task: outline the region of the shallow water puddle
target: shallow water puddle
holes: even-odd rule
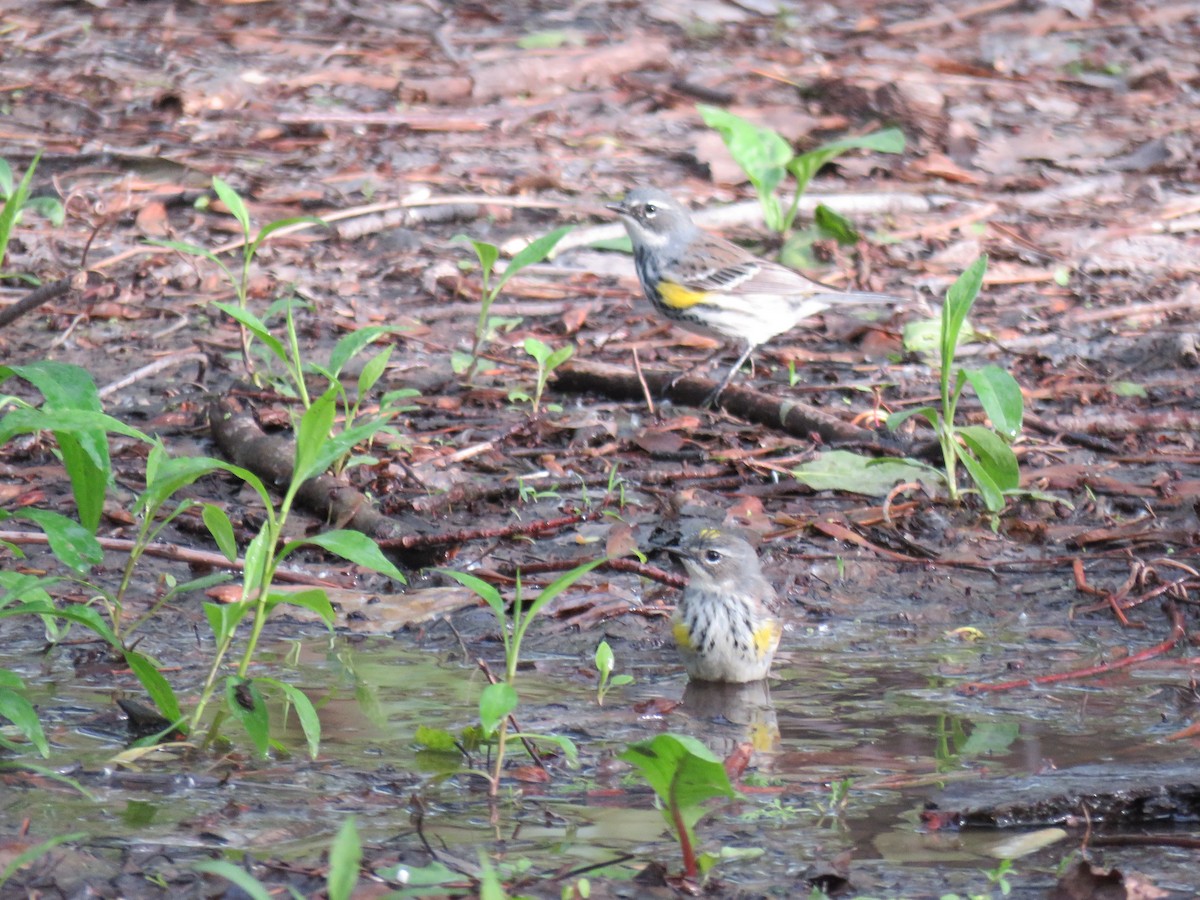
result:
[[[406,857],[428,843],[471,865],[482,846],[534,877],[620,861],[589,877],[629,879],[651,859],[678,870],[679,856],[647,789],[616,756],[628,743],[668,730],[698,737],[722,757],[746,741],[755,747],[738,801],[718,805],[696,830],[703,850],[731,847],[761,851],[755,858],[730,861],[718,870],[728,886],[785,895],[803,889],[802,878],[843,867],[860,894],[894,896],[990,890],[984,871],[997,866],[988,851],[1008,833],[924,834],[919,822],[921,807],[944,786],[1100,762],[1186,760],[1189,748],[1157,742],[1176,725],[1164,722],[1162,684],[1177,678],[1146,673],[1039,690],[967,698],[954,692],[961,680],[1003,672],[1005,658],[1024,647],[1018,631],[968,645],[928,634],[898,638],[876,624],[840,623],[793,632],[770,685],[718,688],[688,685],[667,649],[618,651],[618,670],[634,675],[634,685],[613,689],[598,707],[589,656],[564,652],[526,653],[531,665],[517,676],[522,731],[570,736],[581,752],[578,770],[553,760],[544,784],[517,743],[509,747],[516,780],[506,781],[494,826],[482,779],[462,774],[462,757],[419,748],[415,738],[420,725],[458,733],[474,723],[485,676],[458,646],[432,640],[435,650],[413,648],[408,639],[328,637],[282,642],[263,653],[264,673],[287,678],[317,700],[323,728],[320,758],[308,762],[298,728],[281,735],[294,757],[256,764],[238,747],[232,755],[152,760],[121,769],[108,762],[127,740],[116,712],[97,715],[98,693],[112,693],[112,681],[82,682],[23,654],[0,662],[23,673],[55,747],[54,766],[83,785],[93,799],[50,781],[17,779],[0,802],[10,829],[27,816],[39,836],[86,830],[89,848],[104,860],[106,847],[159,844],[174,848],[180,867],[193,857],[185,848],[223,849],[280,859],[313,858],[348,815],[356,816],[365,845]],[[1052,870],[1075,845],[1073,838],[1017,863],[1012,884],[1043,890],[1053,881]],[[1193,877],[1186,853],[1156,850],[1138,859],[1166,882]],[[1055,645],[1058,657],[1087,656],[1088,646]],[[561,884],[540,882],[553,895]]]

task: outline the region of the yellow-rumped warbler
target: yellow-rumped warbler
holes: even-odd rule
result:
[[[700,681],[741,683],[765,679],[782,636],[782,625],[778,615],[778,596],[762,573],[757,552],[744,538],[724,530],[706,527],[687,537],[672,552],[680,558],[691,579],[672,617],[672,630],[690,678]]]
[[[656,187],[631,190],[623,202],[607,205],[619,215],[632,241],[637,272],[645,295],[658,311],[684,328],[712,337],[740,342],[744,348],[739,358],[707,400],[709,404],[717,399],[757,346],[797,325],[801,321],[833,306],[897,302],[897,298],[880,294],[843,292],[821,284],[779,264],[761,258],[728,241],[700,230],[693,222],[687,208]]]

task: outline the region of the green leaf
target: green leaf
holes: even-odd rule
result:
[[[272,892],[255,877],[240,866],[225,860],[204,860],[193,864],[191,868],[198,873],[214,875],[225,879],[247,894],[253,900],[274,900]]]
[[[335,530],[318,534],[298,542],[304,544],[318,546],[354,563],[384,574],[401,583],[407,583],[405,577],[383,553],[375,541],[361,532],[346,530]]]
[[[839,490],[869,496],[884,497],[899,483],[918,482],[929,486],[941,484],[944,480],[938,471],[914,460],[864,457],[843,449],[819,453],[811,460],[793,470],[791,475],[814,490]]]
[[[202,507],[201,517],[205,525],[224,557],[231,562],[237,561],[238,552],[235,533],[230,519],[223,509],[213,504],[205,503]]]
[[[7,719],[34,747],[43,758],[50,756],[50,749],[35,708],[23,695],[6,686],[0,686],[0,718]]]
[[[997,514],[1005,508],[1005,499],[1003,493],[995,483],[990,473],[966,448],[955,441],[952,446],[953,452],[967,470],[986,507],[990,513]]]
[[[350,900],[359,879],[359,870],[363,855],[362,846],[353,816],[350,816],[342,825],[330,849],[329,856],[329,871],[327,877],[327,900]]]
[[[370,358],[363,366],[356,383],[358,397],[360,401],[369,394],[385,372],[394,347],[388,346]],[[381,408],[387,408],[381,403]]]
[[[336,620],[336,615],[326,592],[323,588],[311,588],[306,590],[294,591],[273,591],[267,596],[265,607],[269,613],[281,605],[291,605],[310,610],[319,616],[325,625],[332,630]]]
[[[294,468],[292,479],[295,486],[312,477],[322,474],[328,464],[328,457],[322,454],[325,444],[329,441],[336,412],[337,386],[329,389],[312,403],[302,416],[296,430],[296,444]]]
[[[988,259],[986,254],[980,256],[955,282],[949,289],[942,311],[941,344],[941,362],[943,369],[947,370],[953,365],[954,355],[958,346],[963,325],[980,290],[987,267]]]
[[[824,237],[834,238],[840,246],[853,246],[861,240],[861,236],[850,221],[838,213],[823,204],[819,204],[814,211],[814,223]]]
[[[794,156],[792,147],[780,134],[720,108],[700,104],[697,109],[706,124],[719,132],[733,159],[746,174],[758,194],[767,225],[774,231],[782,231],[783,219],[775,191],[786,175],[788,165]]]
[[[1008,443],[992,430],[984,426],[961,426],[954,431],[972,451],[1000,491],[1010,491],[1017,490],[1020,484],[1018,460]]]
[[[521,270],[529,266],[543,261],[552,251],[557,244],[575,226],[567,225],[554,230],[536,239],[513,256],[510,262],[494,288],[494,293],[499,291],[507,281]]]
[[[919,416],[925,419],[934,428],[938,428],[939,416],[937,410],[932,407],[912,408],[890,414],[886,423],[888,429],[894,431],[906,420],[914,416]]]
[[[500,621],[504,621],[506,614],[506,604],[497,589],[489,583],[471,574],[443,568],[439,568],[434,570],[458,582],[470,590],[486,602]]]
[[[305,693],[295,686],[274,678],[260,677],[256,681],[271,685],[283,692],[295,711],[305,737],[310,758],[315,760],[318,756],[321,736],[321,723],[314,705]]]
[[[595,665],[598,671],[603,675],[611,673],[615,665],[615,656],[610,646],[606,640],[602,640],[597,647],[595,654]]]
[[[889,128],[866,135],[841,139],[823,144],[797,156],[787,165],[787,169],[797,179],[797,194],[803,194],[811,178],[825,165],[846,152],[857,149],[863,149],[887,153],[902,153],[906,144],[903,133],[898,128]]]
[[[211,630],[218,644],[228,640],[249,608],[246,602],[223,604],[205,601],[203,605],[204,611]]]
[[[702,742],[689,736],[664,733],[653,738],[633,743],[618,757],[638,769],[663,803],[664,817],[672,824],[676,814],[689,830],[705,812],[701,804],[714,797],[734,798],[736,794],[722,763]]]
[[[266,704],[258,687],[253,679],[246,679],[230,676],[225,680],[225,691],[226,707],[242,725],[253,742],[257,755],[261,758],[265,758],[270,747],[269,724],[269,714]]]
[[[103,549],[93,534],[75,521],[52,511],[25,507],[13,518],[23,518],[36,522],[46,535],[53,554],[59,561],[82,576],[103,562]]]
[[[999,366],[990,364],[980,369],[964,369],[964,374],[979,398],[985,412],[998,432],[1011,442],[1019,435],[1022,427],[1023,413],[1023,397],[1018,383],[1014,377]]]
[[[257,338],[264,343],[273,355],[281,362],[286,363],[288,359],[288,352],[284,343],[272,333],[267,325],[255,313],[236,304],[221,302],[212,302],[212,306],[228,315],[249,331]]]
[[[32,599],[0,609],[0,619],[15,615],[35,615],[77,623],[87,627],[114,647],[121,647],[120,642],[96,609],[80,604],[71,604],[58,608],[47,600]]]
[[[178,722],[184,718],[176,696],[170,685],[150,659],[133,650],[124,650],[124,657],[131,670],[141,683],[162,715],[173,722]]]
[[[212,187],[214,191],[229,211],[241,225],[244,236],[249,237],[251,224],[249,214],[243,199],[231,186],[219,177],[214,176],[212,180]]]
[[[564,573],[544,588],[529,606],[525,616],[525,622],[529,621],[557,595],[571,586],[583,576],[598,566],[608,561],[606,556],[580,565]]]
[[[493,735],[501,722],[517,707],[519,700],[516,690],[507,682],[498,682],[486,686],[481,695],[479,703],[480,718],[481,724],[486,734]]]
[[[546,360],[552,351],[550,347],[540,340],[534,337],[529,337],[524,340],[523,345],[525,352],[536,360],[540,365],[544,366]]]
[[[499,257],[499,248],[495,245],[482,241],[478,241],[464,234],[459,234],[454,237],[451,242],[465,242],[470,244],[475,252],[483,273],[483,278],[485,285],[489,282],[495,264]]]

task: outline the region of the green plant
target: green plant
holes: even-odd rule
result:
[[[254,375],[255,369],[251,354],[251,334],[261,335],[266,330],[260,320],[248,309],[248,297],[250,282],[250,268],[259,249],[270,235],[284,228],[302,223],[325,224],[321,219],[310,216],[289,217],[271,222],[264,226],[254,236],[248,208],[236,190],[219,177],[213,176],[211,188],[242,228],[242,257],[240,271],[235,275],[215,253],[197,245],[173,240],[155,240],[148,243],[210,260],[220,268],[234,289],[237,299],[236,306],[220,303],[214,305],[239,322],[243,361],[248,373]]]
[[[206,602],[203,608],[217,643],[214,657],[189,722],[189,731],[197,731],[216,686],[225,656],[231,651],[240,622],[249,618],[252,627],[235,673],[224,680],[225,712],[233,714],[243,725],[261,756],[268,752],[270,740],[266,711],[258,691],[258,682],[280,689],[294,707],[314,758],[318,749],[320,728],[316,712],[308,698],[295,687],[273,679],[247,678],[262,630],[272,609],[285,602],[315,611],[331,629],[335,616],[326,592],[318,588],[289,594],[271,591],[276,570],[287,556],[304,546],[318,547],[402,582],[406,580],[370,538],[355,531],[336,530],[281,543],[285,525],[302,483],[324,471],[348,450],[357,436],[344,432],[330,436],[338,390],[333,386],[311,404],[298,423],[292,476],[277,507],[259,479],[248,472],[240,476],[263,500],[265,521],[244,552],[244,577],[239,600],[229,604]],[[224,512],[216,507],[207,507],[205,520],[211,532],[224,534],[217,543],[231,560],[236,549],[229,540],[234,532]],[[219,713],[208,728],[208,741],[217,735],[223,716]],[[174,716],[160,704],[160,708],[169,719]],[[152,693],[157,703],[163,698]]]
[[[949,290],[941,314],[939,334],[940,375],[940,408],[928,406],[895,413],[888,418],[888,428],[894,430],[912,415],[924,418],[933,427],[941,448],[947,489],[951,502],[957,503],[960,497],[957,470],[959,462],[967,470],[988,511],[994,516],[1004,509],[1006,497],[1019,491],[1019,464],[1010,444],[1021,433],[1023,401],[1019,385],[1007,371],[993,364],[976,369],[955,368],[955,356],[969,312],[980,290],[987,265],[987,256],[981,256],[956,281]],[[955,419],[958,403],[967,384],[973,388],[992,425],[957,425]]]
[[[508,733],[508,719],[520,703],[515,684],[522,642],[529,626],[538,613],[556,596],[606,560],[601,558],[580,565],[564,573],[544,588],[527,606],[521,595],[521,577],[518,569],[514,599],[510,608],[495,587],[474,575],[444,569],[439,571],[471,590],[487,603],[500,626],[505,656],[504,678],[486,686],[479,699],[479,714],[484,739],[495,743],[495,750],[491,773],[485,773],[489,784],[489,796],[494,799],[499,791],[508,740],[519,738],[534,741],[544,741],[557,744],[571,760],[576,756],[575,747],[569,739],[559,736]]]
[[[65,217],[65,211],[62,205],[56,198],[48,197],[30,198],[29,193],[33,176],[42,155],[40,150],[34,157],[21,180],[15,183],[12,169],[6,160],[0,159],[0,212],[0,267],[4,262],[13,229],[20,219],[21,213],[27,210],[36,212],[56,226],[61,225]],[[6,272],[0,269],[0,279],[18,278],[37,285],[37,279],[28,275]]]
[[[530,402],[533,416],[540,412],[541,399],[549,377],[555,369],[571,357],[574,348],[569,344],[555,350],[536,338],[530,337],[525,339],[523,346],[527,354],[534,358],[537,365],[537,380],[534,394],[532,398],[517,389],[509,393],[509,400]],[[554,411],[562,410],[556,404],[548,408]]]
[[[985,870],[984,873],[990,883],[1000,890],[1002,896],[1007,896],[1011,893],[1012,887],[1007,877],[1013,872],[1014,865],[1012,859],[1003,859],[993,870]]]
[[[294,708],[314,756],[319,742],[319,721],[309,699],[296,688],[272,679],[248,680],[249,670],[266,617],[281,602],[313,609],[332,628],[333,610],[324,591],[312,590],[291,594],[273,593],[271,587],[276,569],[283,559],[302,546],[316,546],[402,581],[402,575],[371,540],[358,532],[333,531],[281,544],[281,536],[299,487],[347,452],[361,435],[353,431],[330,434],[339,389],[331,388],[311,405],[298,423],[293,474],[277,507],[260,479],[240,467],[207,458],[170,459],[161,447],[153,446],[147,460],[146,487],[134,506],[140,524],[119,588],[113,593],[95,584],[95,594],[108,608],[111,627],[91,605],[75,603],[57,607],[45,589],[61,579],[0,572],[0,618],[32,614],[41,617],[51,641],[63,638],[58,622],[81,623],[120,652],[171,726],[194,733],[200,724],[241,621],[253,622],[237,672],[225,680],[226,711],[238,717],[261,755],[270,747],[269,729],[259,685],[276,687]],[[264,525],[246,548],[241,598],[233,604],[205,603],[205,612],[217,644],[205,683],[191,715],[186,717],[168,681],[151,659],[125,646],[128,633],[161,606],[162,600],[127,629],[123,622],[123,599],[133,571],[146,547],[169,521],[193,503],[187,499],[168,511],[168,502],[182,487],[215,470],[238,476],[260,496],[266,513]],[[0,421],[0,446],[17,433],[51,432],[72,484],[79,521],[48,510],[25,509],[19,514],[42,527],[54,556],[82,581],[103,556],[95,536],[108,484],[113,480],[106,434],[117,433],[147,441],[146,436],[101,412],[94,383],[83,369],[45,361],[27,366],[0,367],[0,382],[17,375],[35,386],[44,396],[40,408],[13,396],[0,397],[0,409],[9,409]],[[201,514],[218,547],[231,562],[238,558],[233,526],[221,508],[206,503]],[[16,714],[21,731],[41,750],[27,710],[14,693],[6,693],[8,713]],[[209,728],[209,739],[217,734],[223,715],[217,714]],[[181,590],[212,582],[203,579],[175,588]]]
[[[452,367],[456,373],[465,375],[468,382],[473,380],[477,371],[480,353],[501,323],[490,316],[491,307],[508,280],[524,268],[543,261],[572,226],[564,226],[536,239],[516,254],[500,276],[494,279],[494,269],[500,253],[498,246],[459,234],[452,241],[469,243],[475,252],[481,271],[481,304],[470,353],[456,351],[452,356]]]
[[[633,765],[651,786],[659,800],[664,817],[679,843],[684,862],[684,876],[693,881],[706,872],[717,858],[696,854],[695,826],[707,811],[705,803],[715,797],[734,798],[736,794],[721,761],[698,740],[687,736],[665,733],[630,745],[618,757]]]
[[[634,680],[632,676],[628,674],[611,675],[615,665],[615,655],[607,641],[602,640],[597,647],[594,660],[599,676],[599,681],[597,687],[597,703],[602,706],[606,695],[611,688],[631,684]]]
[[[706,124],[720,133],[735,162],[742,168],[757,193],[768,228],[782,236],[790,231],[795,220],[801,198],[811,179],[819,169],[839,156],[854,149],[865,149],[885,153],[902,153],[905,146],[904,134],[894,127],[869,134],[832,141],[797,155],[789,142],[777,132],[722,109],[701,104],[697,108]],[[817,218],[821,226],[835,236],[846,233],[847,226],[841,217],[824,207],[818,207]],[[789,173],[795,180],[791,203],[785,211],[776,194],[777,189]]]

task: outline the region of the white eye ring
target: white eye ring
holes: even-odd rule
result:
[[[650,203],[646,203],[643,208],[643,213],[647,219],[654,218],[658,210],[656,206]]]

